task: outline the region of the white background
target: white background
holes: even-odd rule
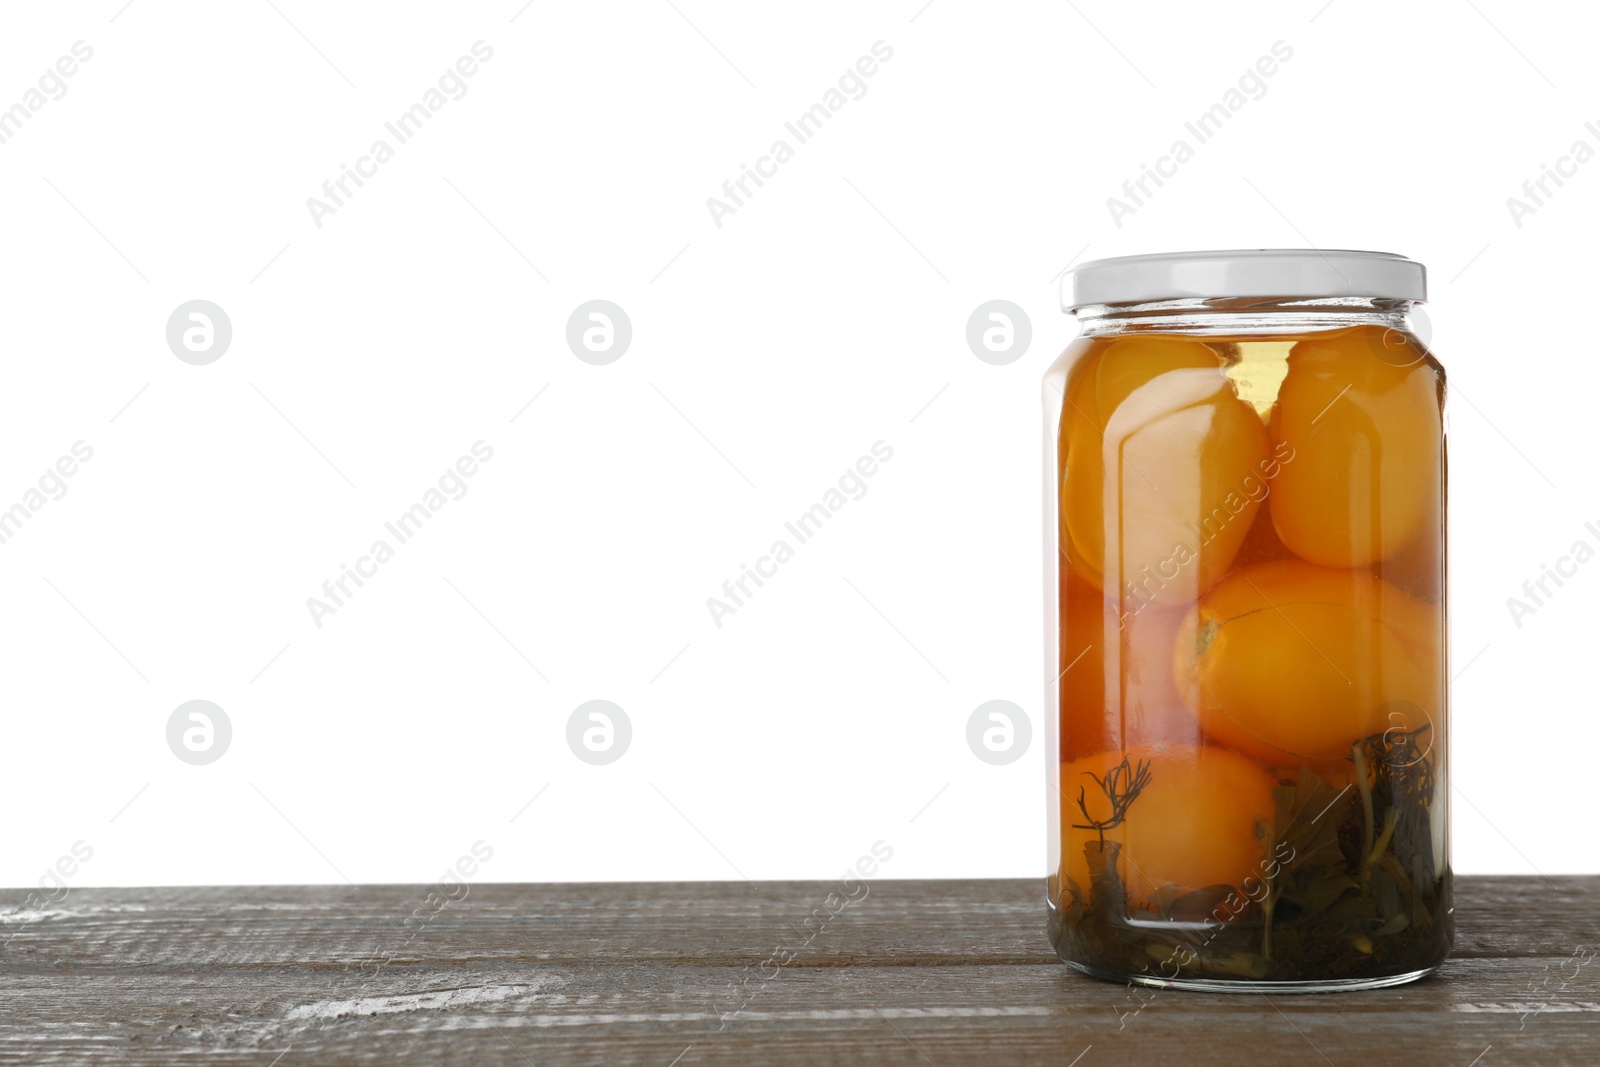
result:
[[[0,884],[29,885],[80,839],[94,850],[72,884],[430,881],[481,838],[495,850],[478,877],[494,880],[832,878],[879,838],[895,849],[884,876],[1037,876],[1044,866],[1038,377],[1075,332],[1052,281],[1073,259],[1168,249],[1311,245],[1399,251],[1431,267],[1433,343],[1449,370],[1457,870],[1587,872],[1600,867],[1592,810],[1600,560],[1588,563],[1519,628],[1506,603],[1581,538],[1600,548],[1594,433],[1600,384],[1591,322],[1600,161],[1587,163],[1518,227],[1506,201],[1581,138],[1600,149],[1596,14],[1579,4],[1475,3],[813,3],[783,7],[690,0],[333,5],[108,0],[7,6],[0,18],[0,108],[12,105],[79,39],[94,56],[1,147],[0,508],[14,504],[79,439],[95,454],[0,550],[6,740]],[[880,439],[895,453],[832,522],[719,630],[705,604]],[[495,454],[420,534],[318,629],[305,605],[479,439]],[[881,39],[894,57],[720,229],[705,205]],[[320,229],[305,206],[480,39],[494,57]],[[1294,54],[1159,193],[1117,226],[1105,205],[1281,39]],[[1034,745],[1019,763],[989,767],[966,747],[967,716],[988,699],[1015,700],[1033,719]],[[594,297],[622,305],[635,335],[619,362],[591,367],[566,348],[567,316]],[[963,336],[973,308],[1001,297],[1032,317],[1032,347],[1008,367],[980,363]],[[580,763],[564,740],[572,709],[600,697],[627,709],[634,740],[611,766]],[[180,363],[165,344],[167,316],[199,297],[231,316],[232,347],[209,367]],[[225,708],[234,738],[219,762],[190,767],[166,747],[167,717],[191,698]]]

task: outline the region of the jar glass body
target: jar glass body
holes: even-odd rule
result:
[[[1448,817],[1444,370],[1414,331],[1407,301],[1341,298],[1324,300],[1179,300],[1077,309],[1084,330],[1045,375],[1047,696],[1050,937],[1063,961],[1097,976],[1149,984],[1244,990],[1369,988],[1412,980],[1439,966],[1452,944]]]

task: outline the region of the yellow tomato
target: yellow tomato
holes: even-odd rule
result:
[[[1105,840],[1122,845],[1119,870],[1132,905],[1147,900],[1156,890],[1174,886],[1185,891],[1216,885],[1240,886],[1247,877],[1260,878],[1273,834],[1275,776],[1253,761],[1217,746],[1148,745],[1092,756],[1063,766],[1061,782],[1063,875],[1072,879],[1086,896],[1091,890],[1086,846],[1096,847],[1100,834],[1084,827],[1092,820],[1108,821],[1113,813],[1109,800],[1090,773],[1101,779],[1126,756],[1131,767],[1148,760],[1150,781],[1128,807],[1122,825],[1105,830]],[[1082,788],[1088,818],[1076,802]]]
[[[1421,537],[1441,538],[1443,468],[1440,373],[1431,358],[1397,332],[1371,325],[1324,335],[1295,344],[1288,358],[1288,373],[1280,388],[1270,427],[1275,445],[1293,450],[1271,485],[1270,512],[1281,540],[1299,557],[1330,567],[1361,567],[1390,557]]]
[[[1266,429],[1257,411],[1238,397],[1218,353],[1200,341],[1170,336],[1137,336],[1115,340],[1082,361],[1069,378],[1063,409],[1064,488],[1062,498],[1062,537],[1072,568],[1107,594],[1173,604],[1191,602],[1228,569],[1259,508],[1269,447]]]
[[[1304,762],[1323,765],[1343,759],[1357,740],[1393,729],[1413,729],[1437,721],[1443,695],[1443,623],[1438,607],[1424,604],[1362,570],[1335,570],[1289,559],[1242,568],[1218,583],[1191,611],[1177,637],[1175,671],[1179,689],[1208,738],[1273,765],[1293,768]]]

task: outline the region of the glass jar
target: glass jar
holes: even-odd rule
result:
[[[1082,264],[1063,284],[1063,301],[1083,330],[1045,375],[1047,646],[1050,846],[1049,933],[1062,960],[1091,975],[1149,985],[1251,991],[1373,988],[1416,980],[1439,966],[1453,942],[1448,826],[1444,371],[1414,330],[1409,309],[1426,298],[1423,265],[1389,254],[1351,251],[1256,250],[1125,257]]]

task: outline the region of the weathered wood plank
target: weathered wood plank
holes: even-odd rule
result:
[[[873,882],[868,897],[823,923],[829,884],[481,885],[433,915],[419,887],[278,887],[75,891],[52,909],[11,916],[2,928],[0,1063],[249,1063],[331,1063],[618,1064],[799,1063],[1073,1063],[1139,1062],[1169,1055],[1187,1063],[1473,1063],[1600,1063],[1599,878],[1554,879],[1466,878],[1458,880],[1458,952],[1438,977],[1400,989],[1316,997],[1231,996],[1137,990],[1079,977],[1057,962],[1044,938],[1042,886],[1034,881]],[[25,895],[5,891],[0,909],[17,908]],[[781,947],[794,954],[786,964],[764,964]]]

